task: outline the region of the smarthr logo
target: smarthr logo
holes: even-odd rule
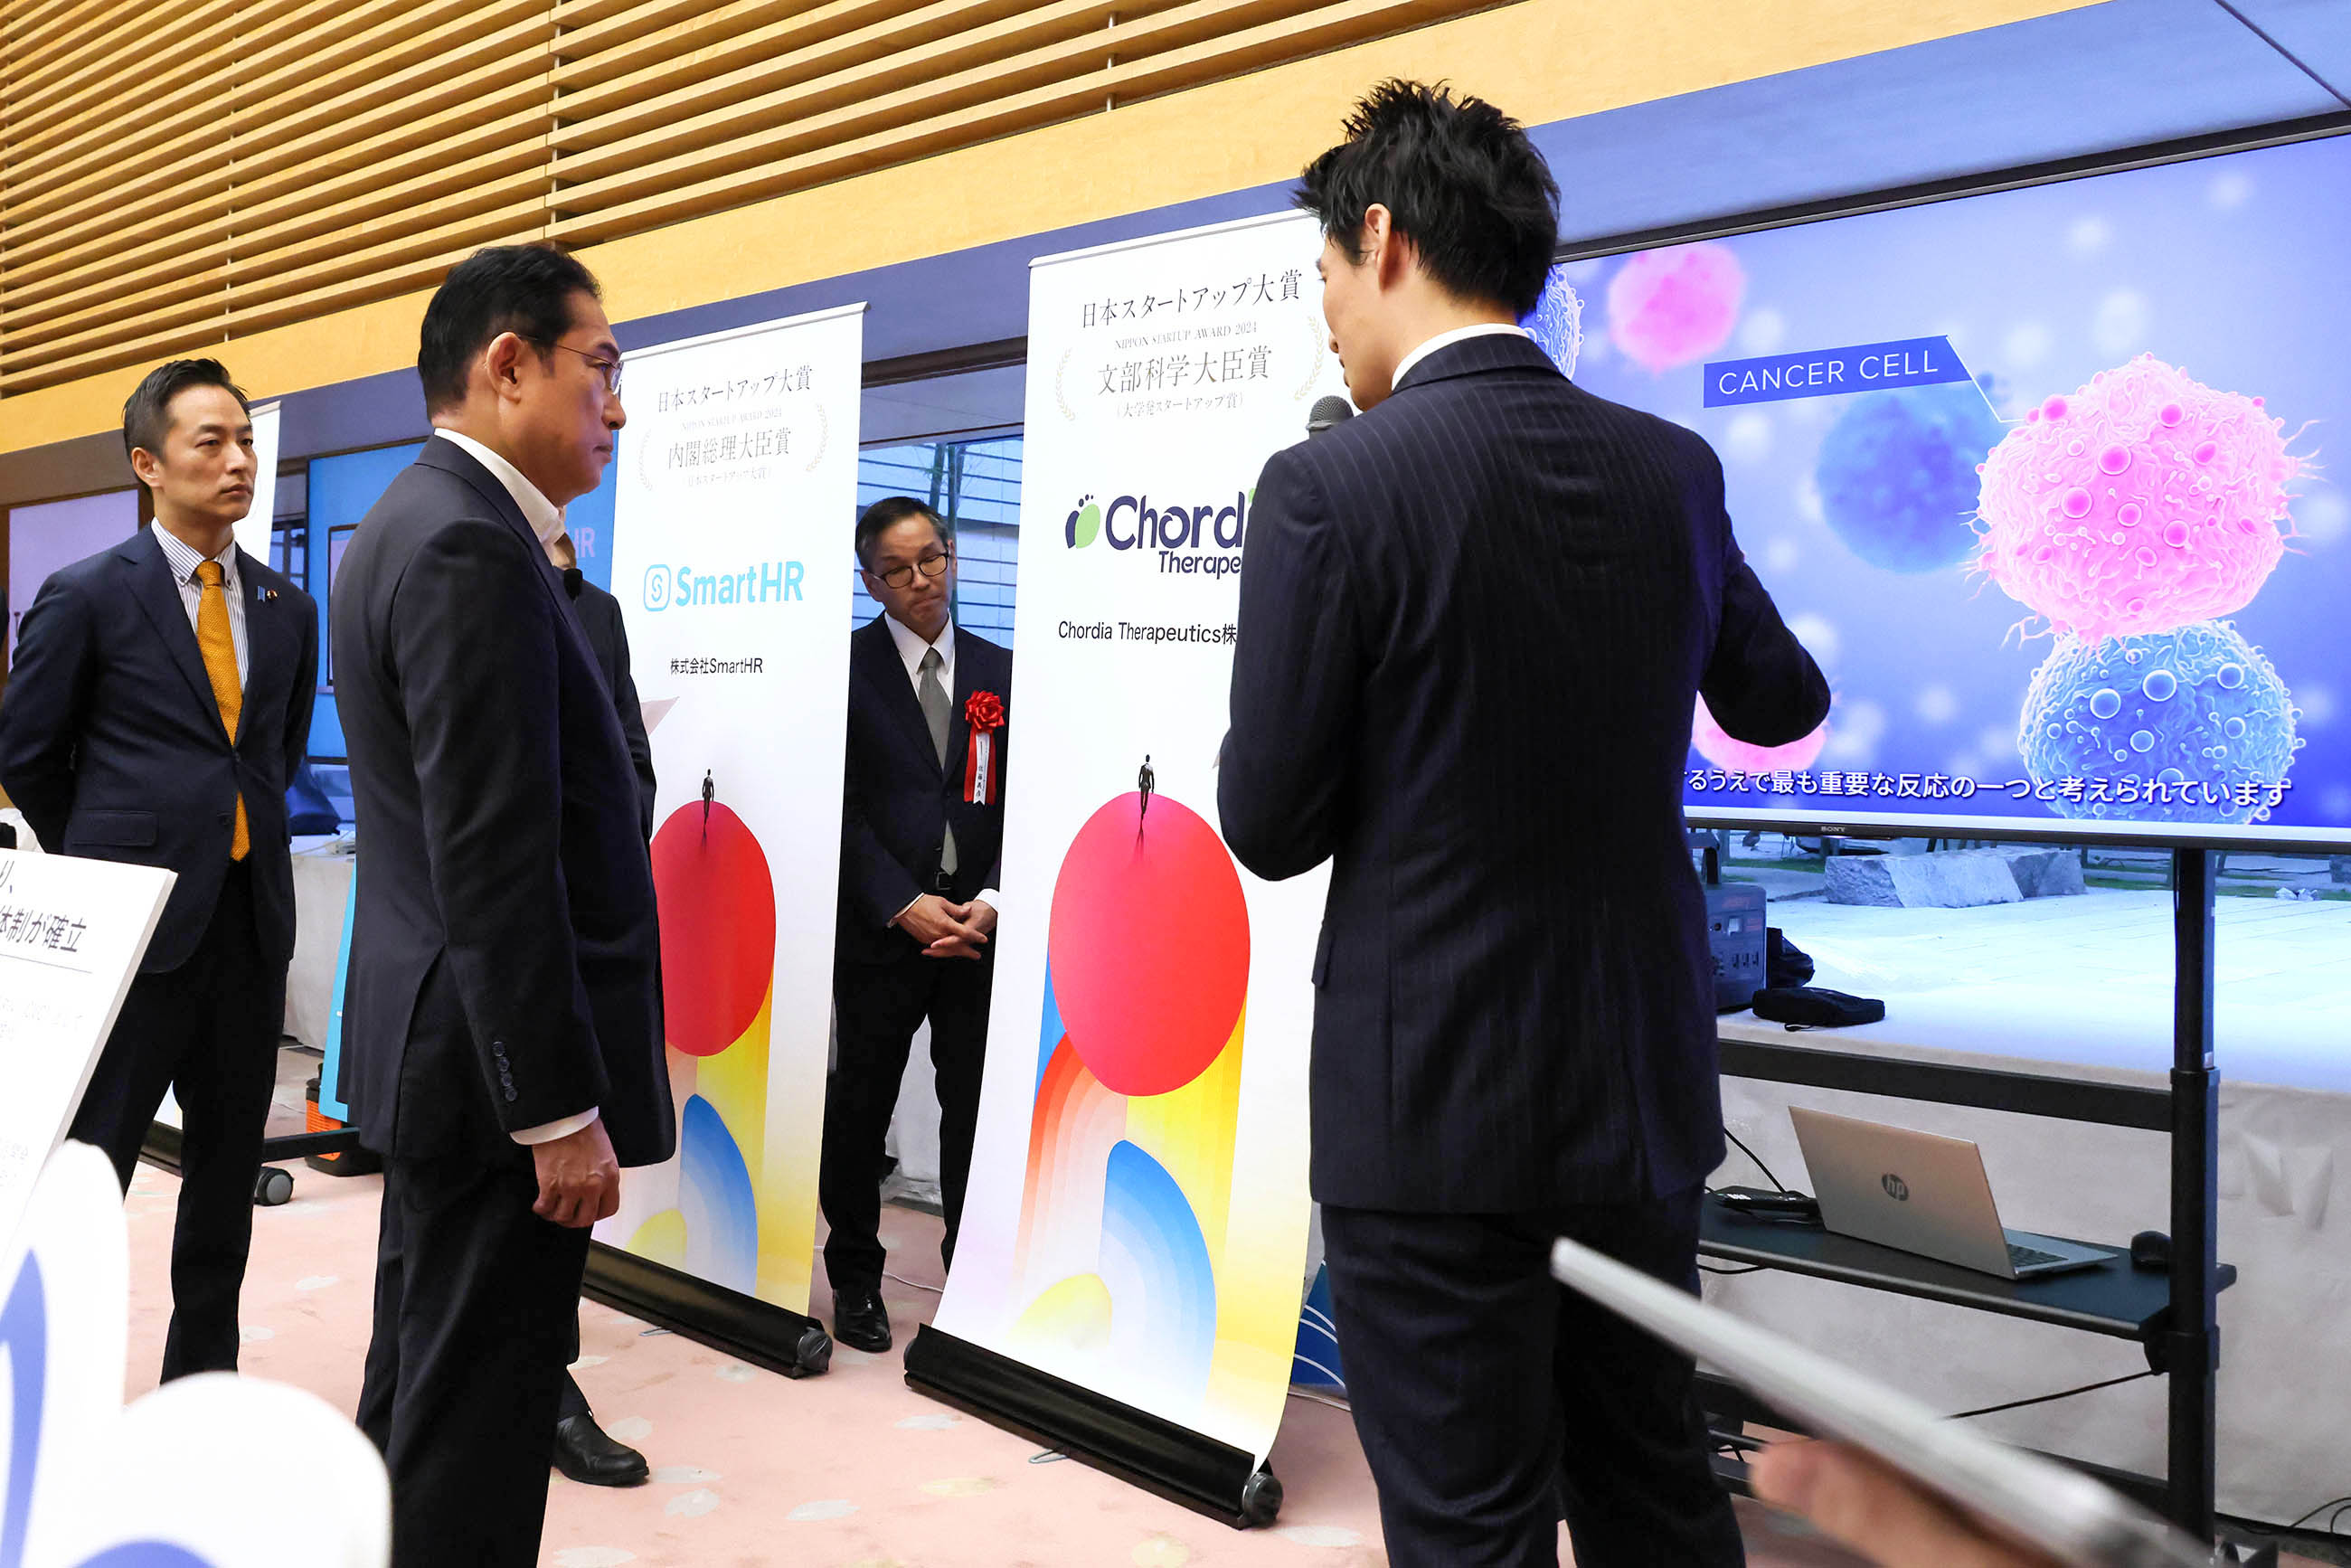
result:
[[[796,559],[756,563],[736,570],[701,570],[691,565],[655,564],[646,569],[641,600],[645,611],[786,603],[803,600],[804,565]]]

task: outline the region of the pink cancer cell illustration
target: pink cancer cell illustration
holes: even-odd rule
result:
[[[2154,633],[2231,614],[2252,601],[2278,563],[2292,528],[2286,485],[2303,473],[2303,460],[2287,451],[2282,420],[2268,415],[2262,399],[2214,390],[2147,353],[2099,374],[2072,395],[2052,395],[2008,432],[1980,469],[1978,570],[2057,630],[2085,640]]]
[[[1717,768],[1752,774],[1807,770],[1819,757],[1829,735],[1826,720],[1809,734],[1793,742],[1775,747],[1765,747],[1736,739],[1719,726],[1701,695],[1696,702],[1691,744],[1701,756]]]
[[[1618,268],[1606,289],[1610,336],[1623,352],[1654,374],[1697,361],[1720,348],[1729,339],[1743,302],[1746,278],[1735,251],[1718,242],[1700,243],[1635,253]]]

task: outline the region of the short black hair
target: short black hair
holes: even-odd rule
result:
[[[145,376],[124,404],[122,435],[127,457],[134,449],[144,449],[160,457],[171,423],[170,406],[178,394],[194,386],[217,386],[231,392],[249,417],[251,407],[245,392],[231,379],[225,366],[215,359],[176,359],[159,367]]]
[[[428,413],[439,413],[464,402],[472,363],[493,340],[509,330],[538,347],[542,362],[551,358],[551,346],[572,328],[571,296],[581,291],[601,301],[601,288],[583,264],[550,243],[484,247],[454,268],[429,302],[423,320],[417,365]]]
[[[1522,318],[1538,304],[1557,246],[1559,191],[1548,166],[1518,121],[1479,97],[1454,98],[1448,87],[1391,78],[1374,88],[1343,123],[1349,139],[1317,157],[1305,170],[1293,204],[1319,218],[1326,236],[1360,262],[1364,214],[1375,203],[1390,209],[1395,231],[1412,239],[1427,275],[1457,298],[1500,304]]]
[[[923,501],[906,496],[892,496],[871,504],[858,518],[854,538],[855,553],[862,568],[870,572],[872,569],[873,551],[880,536],[896,524],[917,516],[931,521],[943,547],[952,548],[952,530],[936,511]]]

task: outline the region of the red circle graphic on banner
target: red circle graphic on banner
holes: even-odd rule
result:
[[[769,864],[758,840],[737,815],[724,804],[710,804],[705,833],[703,801],[695,800],[673,812],[653,839],[651,853],[660,915],[665,1035],[668,1044],[689,1056],[716,1056],[742,1037],[755,1020],[768,993],[774,969],[777,918]]]
[[[1200,815],[1160,794],[1144,815],[1139,794],[1130,793],[1103,805],[1081,828],[1064,856],[1052,899],[1049,944],[1054,997],[1071,1046],[1098,1080],[1115,1092],[1141,1096],[1167,1092],[1196,1078],[1230,1041],[1247,995],[1250,941],[1247,906],[1237,869],[1217,833]]]

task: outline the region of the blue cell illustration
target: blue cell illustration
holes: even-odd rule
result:
[[[1573,378],[1581,351],[1583,305],[1579,295],[1566,278],[1562,267],[1553,266],[1536,307],[1519,323],[1543,350],[1564,375]]]
[[[1815,480],[1826,521],[1845,545],[1865,561],[1886,570],[1917,574],[1954,566],[1976,549],[1975,517],[1979,494],[1978,466],[2006,433],[1976,384],[1965,382],[1860,395],[1827,432],[1816,459]]]
[[[2019,744],[2026,766],[2053,810],[2064,817],[2132,821],[2247,823],[2267,819],[2272,788],[2284,781],[2300,741],[2294,732],[2299,713],[2269,661],[2227,622],[2206,621],[2162,632],[2088,643],[2065,635],[2032,677],[2021,718]]]

